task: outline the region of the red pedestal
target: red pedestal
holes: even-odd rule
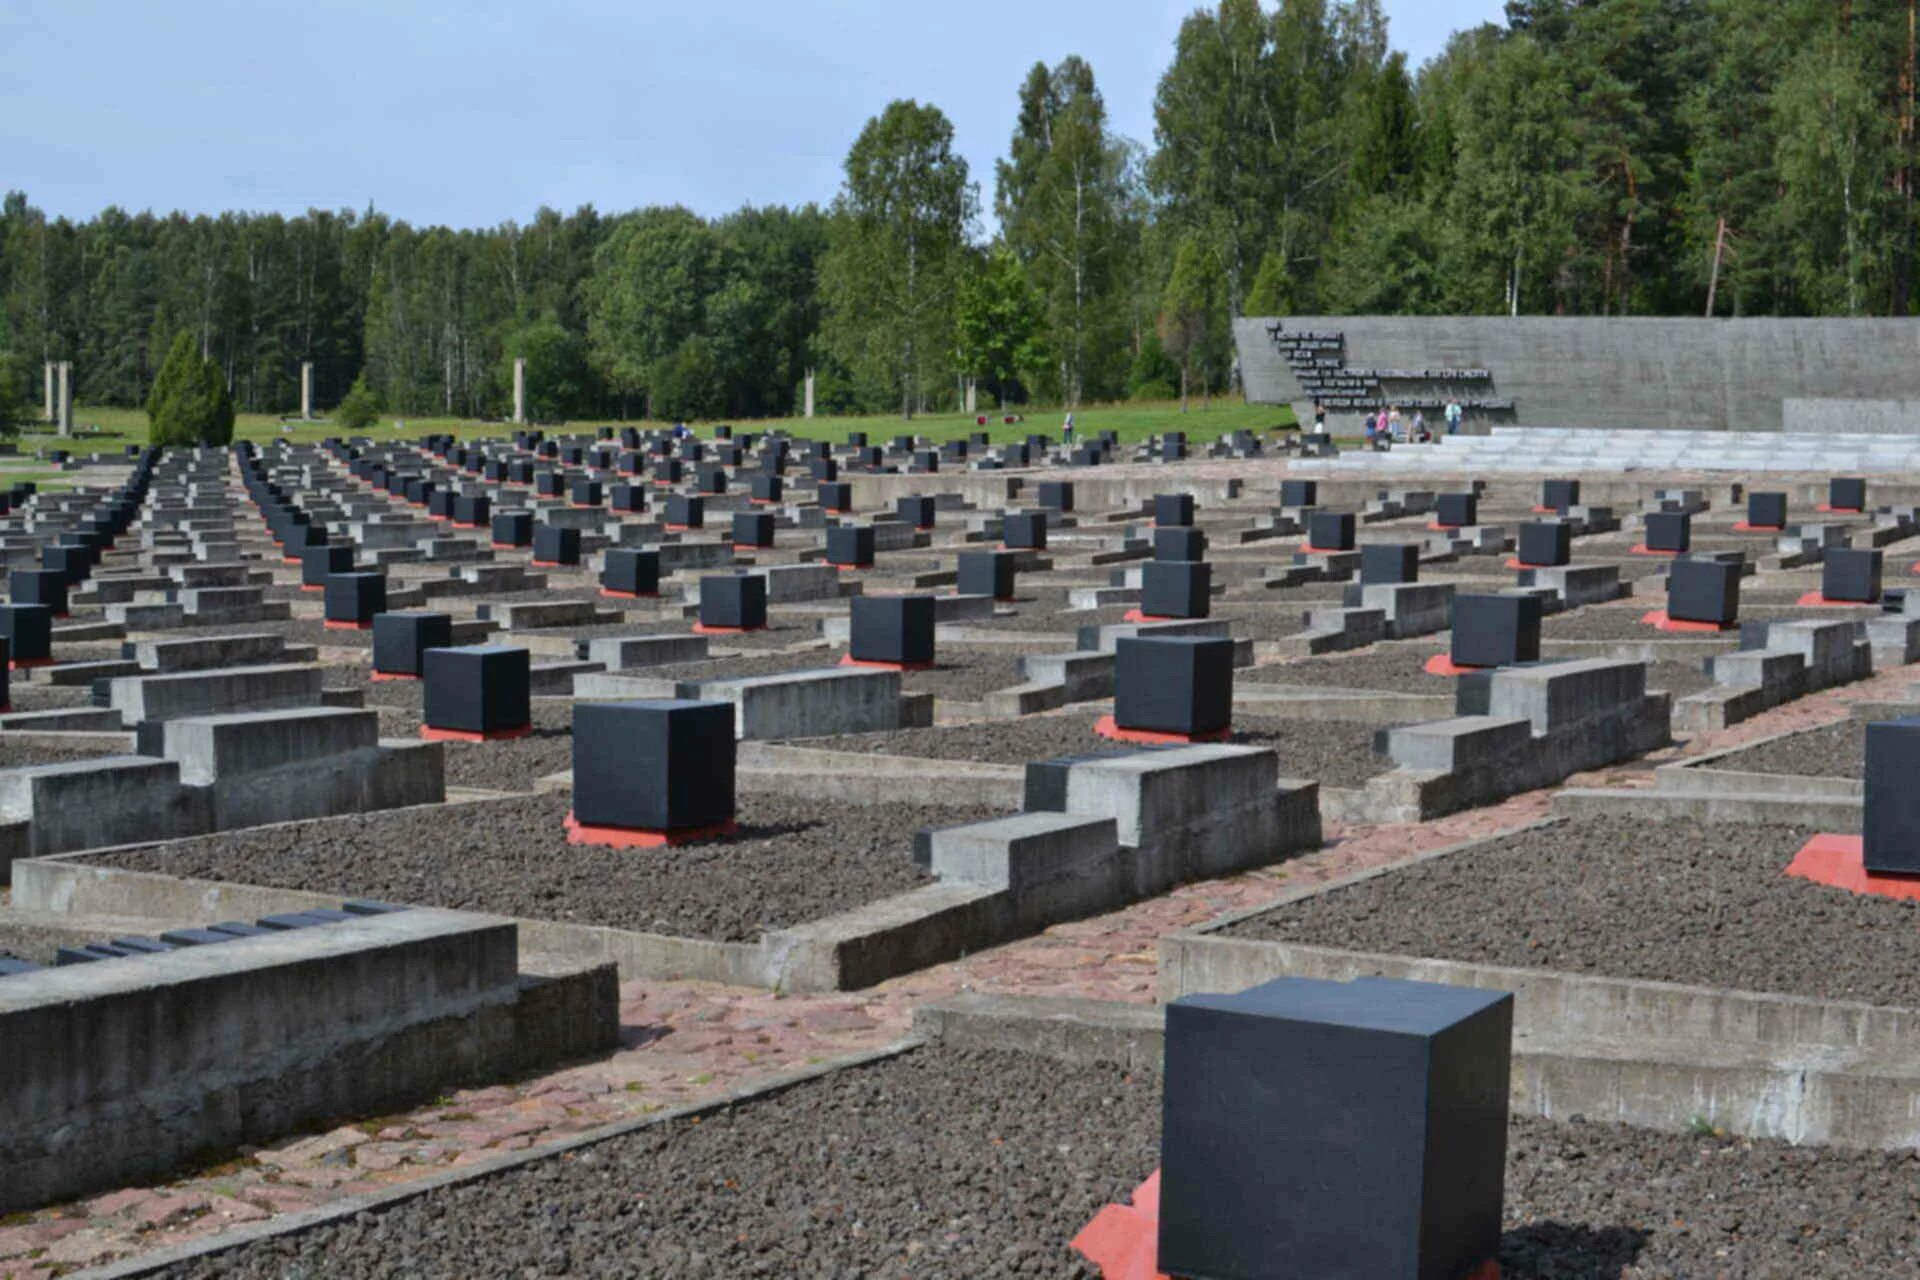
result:
[[[1567,567],[1565,566],[1557,566],[1530,564],[1515,558],[1509,558],[1505,563],[1505,567],[1516,570],[1542,569],[1556,567]]]
[[[1864,513],[1864,508],[1852,508],[1834,507],[1825,503],[1816,505],[1815,510],[1821,513],[1858,515]]]
[[[1669,632],[1721,633],[1737,629],[1737,624],[1720,624],[1709,622],[1671,619],[1664,610],[1653,610],[1643,615],[1640,620],[1662,631]]]
[[[533,731],[531,724],[515,728],[482,732],[438,728],[423,725],[419,735],[427,741],[449,741],[475,743],[518,739],[530,736]]]
[[[1743,520],[1734,524],[1732,528],[1734,532],[1751,533],[1778,533],[1784,531],[1785,525],[1755,525]]]
[[[405,673],[373,671],[370,675],[371,682],[390,682],[417,681],[421,679],[420,675]]]
[[[1192,735],[1120,728],[1112,715],[1103,715],[1095,722],[1094,731],[1098,736],[1118,742],[1147,745],[1179,745],[1229,741],[1231,734],[1230,728],[1203,734]]]
[[[1182,621],[1184,620],[1166,616],[1145,614],[1139,609],[1135,608],[1128,611],[1123,615],[1123,621],[1130,623],[1153,623]]]
[[[870,668],[903,672],[913,672],[929,670],[934,667],[935,663],[896,663],[883,661],[859,660],[848,654],[841,658],[838,665],[845,667]]]
[[[1863,838],[1857,835],[1823,833],[1814,836],[1799,850],[1786,870],[1786,874],[1857,894],[1908,900],[1920,899],[1920,877],[1883,875],[1870,872],[1864,867]]]
[[[1457,664],[1446,654],[1437,654],[1427,660],[1423,665],[1423,669],[1427,674],[1445,677],[1454,677],[1489,668]]]
[[[659,598],[659,592],[647,593],[628,592],[602,587],[598,594],[604,598],[633,599],[640,599]]]
[[[667,831],[587,825],[581,824],[573,814],[569,813],[564,823],[568,843],[621,849],[675,847],[730,836],[738,833],[737,823],[730,821],[704,827]]]
[[[371,630],[373,624],[327,619],[322,621],[325,629],[338,630],[349,630],[362,631]]]
[[[1878,608],[1878,602],[1860,602],[1833,600],[1825,597],[1820,591],[1816,590],[1804,594],[1796,600],[1796,607],[1855,608]]]
[[[696,621],[692,627],[693,634],[712,635],[739,634],[764,631],[769,628],[765,625],[750,627],[710,626]]]
[[[1649,556],[1676,556],[1682,553],[1676,551],[1651,549],[1642,544],[1637,544],[1630,549],[1630,554]]]

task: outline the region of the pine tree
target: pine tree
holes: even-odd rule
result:
[[[336,407],[333,416],[334,422],[343,429],[355,431],[363,430],[374,425],[379,417],[377,398],[368,386],[364,372],[356,378],[348,393]]]
[[[201,355],[191,332],[178,333],[154,382],[147,404],[150,426],[150,443],[157,445],[225,445],[231,441],[236,413],[219,368]]]

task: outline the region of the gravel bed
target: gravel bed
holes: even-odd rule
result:
[[[1262,665],[1235,671],[1235,683],[1381,691],[1452,696],[1455,685],[1453,678],[1430,675],[1423,669],[1425,663],[1443,648],[1396,646],[1379,647],[1348,656],[1322,657]]]
[[[1713,762],[1711,768],[1764,774],[1861,779],[1864,775],[1864,756],[1867,721],[1850,719],[1831,725],[1797,732],[1735,753]]]
[[[1020,683],[1019,660],[1026,653],[1059,650],[1060,644],[1039,643],[1023,648],[952,644],[937,645],[935,666],[928,670],[903,673],[902,687],[908,691],[933,693],[938,699],[971,702],[982,701],[989,693]],[[680,681],[731,679],[837,667],[848,650],[842,645],[800,653],[776,654],[747,654],[692,663],[638,669],[630,674]]]
[[[328,629],[318,616],[311,618],[295,618],[273,621],[262,621],[211,627],[172,628],[161,631],[129,633],[140,637],[172,640],[215,636],[222,637],[240,633],[279,633],[289,647],[312,646],[339,648],[372,648],[372,630]]]
[[[1063,1065],[1036,1055],[934,1045],[701,1116],[662,1124],[581,1151],[424,1195],[376,1212],[171,1267],[159,1274],[181,1280],[337,1276],[541,1276],[580,1273],[690,1277],[769,1275],[977,1280],[981,1277],[1091,1277],[1066,1242],[1106,1204],[1124,1201],[1158,1162],[1160,1080],[1107,1065]],[[1825,1150],[1768,1142],[1642,1131],[1609,1124],[1515,1118],[1509,1126],[1505,1218],[1499,1261],[1506,1280],[1761,1276],[1808,1278],[1911,1275],[1917,1247],[1914,1154]]]
[[[226,833],[101,856],[113,865],[170,874],[721,940],[752,941],[764,931],[798,924],[912,889],[926,880],[910,858],[916,830],[1001,816],[996,808],[912,805],[860,806],[755,794],[739,797],[736,838],[677,848],[624,850],[568,845],[562,828],[571,798],[563,793],[413,809]]]
[[[1634,641],[1715,638],[1711,633],[1694,634],[1663,632],[1640,620],[1646,613],[1663,607],[1663,600],[1635,600],[1629,605],[1592,606],[1566,612],[1543,619],[1542,638],[1546,640]],[[1807,619],[1818,621],[1848,620],[1868,615],[1830,609],[1742,608],[1740,618],[1744,621],[1781,621]],[[1720,635],[1731,646],[1737,642],[1738,632],[1736,628]]]
[[[0,769],[97,759],[108,756],[132,754],[129,748],[100,743],[78,742],[52,743],[43,738],[28,742],[7,734],[0,734]]]
[[[1093,733],[1094,713],[1066,713],[1024,717],[1014,720],[801,740],[795,746],[972,762],[1014,764],[1122,747]],[[1329,720],[1302,720],[1270,715],[1235,714],[1233,742],[1273,748],[1279,756],[1281,775],[1316,780],[1327,786],[1357,786],[1392,767],[1390,760],[1371,751],[1378,724]]]
[[[543,776],[572,768],[572,704],[534,701],[531,717],[534,732],[523,738],[477,743],[445,741],[445,783],[450,787],[465,787],[506,791],[528,791]],[[390,708],[383,712],[383,732],[389,713],[406,714],[416,727],[407,736],[418,735],[419,713]]]
[[[8,699],[13,711],[20,712],[92,706],[91,689],[87,686],[56,686],[37,682],[29,683],[25,673],[12,673],[9,683]]]
[[[1668,691],[1675,700],[1711,687],[1713,683],[1697,661],[1685,662],[1674,660],[1662,660],[1647,664],[1647,687],[1649,691]]]
[[[1369,951],[1905,1006],[1920,1004],[1920,904],[1854,895],[1783,874],[1785,868],[1812,831],[1779,825],[1643,821],[1610,817],[1580,819],[1518,834],[1266,912],[1230,928],[1228,934]]]

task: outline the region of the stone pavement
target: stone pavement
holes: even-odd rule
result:
[[[859,992],[799,997],[695,982],[629,982],[622,986],[623,1047],[611,1057],[507,1085],[456,1092],[425,1107],[233,1153],[228,1159],[170,1183],[115,1191],[54,1208],[0,1219],[0,1280],[42,1280],[79,1268],[187,1241],[286,1212],[302,1210],[675,1106],[695,1103],[819,1061],[885,1045],[906,1032],[916,1003],[961,991],[1027,995],[1067,995],[1144,1003],[1156,999],[1156,941],[1164,935],[1273,900],[1288,890],[1521,826],[1547,816],[1552,792],[1539,791],[1431,822],[1356,828],[1331,825],[1324,849],[1274,868],[1181,887],[1160,897]],[[1846,718],[1851,702],[1903,700],[1920,667],[1908,667],[1798,701],[1641,761],[1577,776],[1574,786],[1648,786],[1656,763]]]

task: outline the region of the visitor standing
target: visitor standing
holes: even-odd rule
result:
[[[1449,397],[1445,410],[1445,415],[1448,435],[1458,435],[1463,414],[1462,407],[1456,397]]]

